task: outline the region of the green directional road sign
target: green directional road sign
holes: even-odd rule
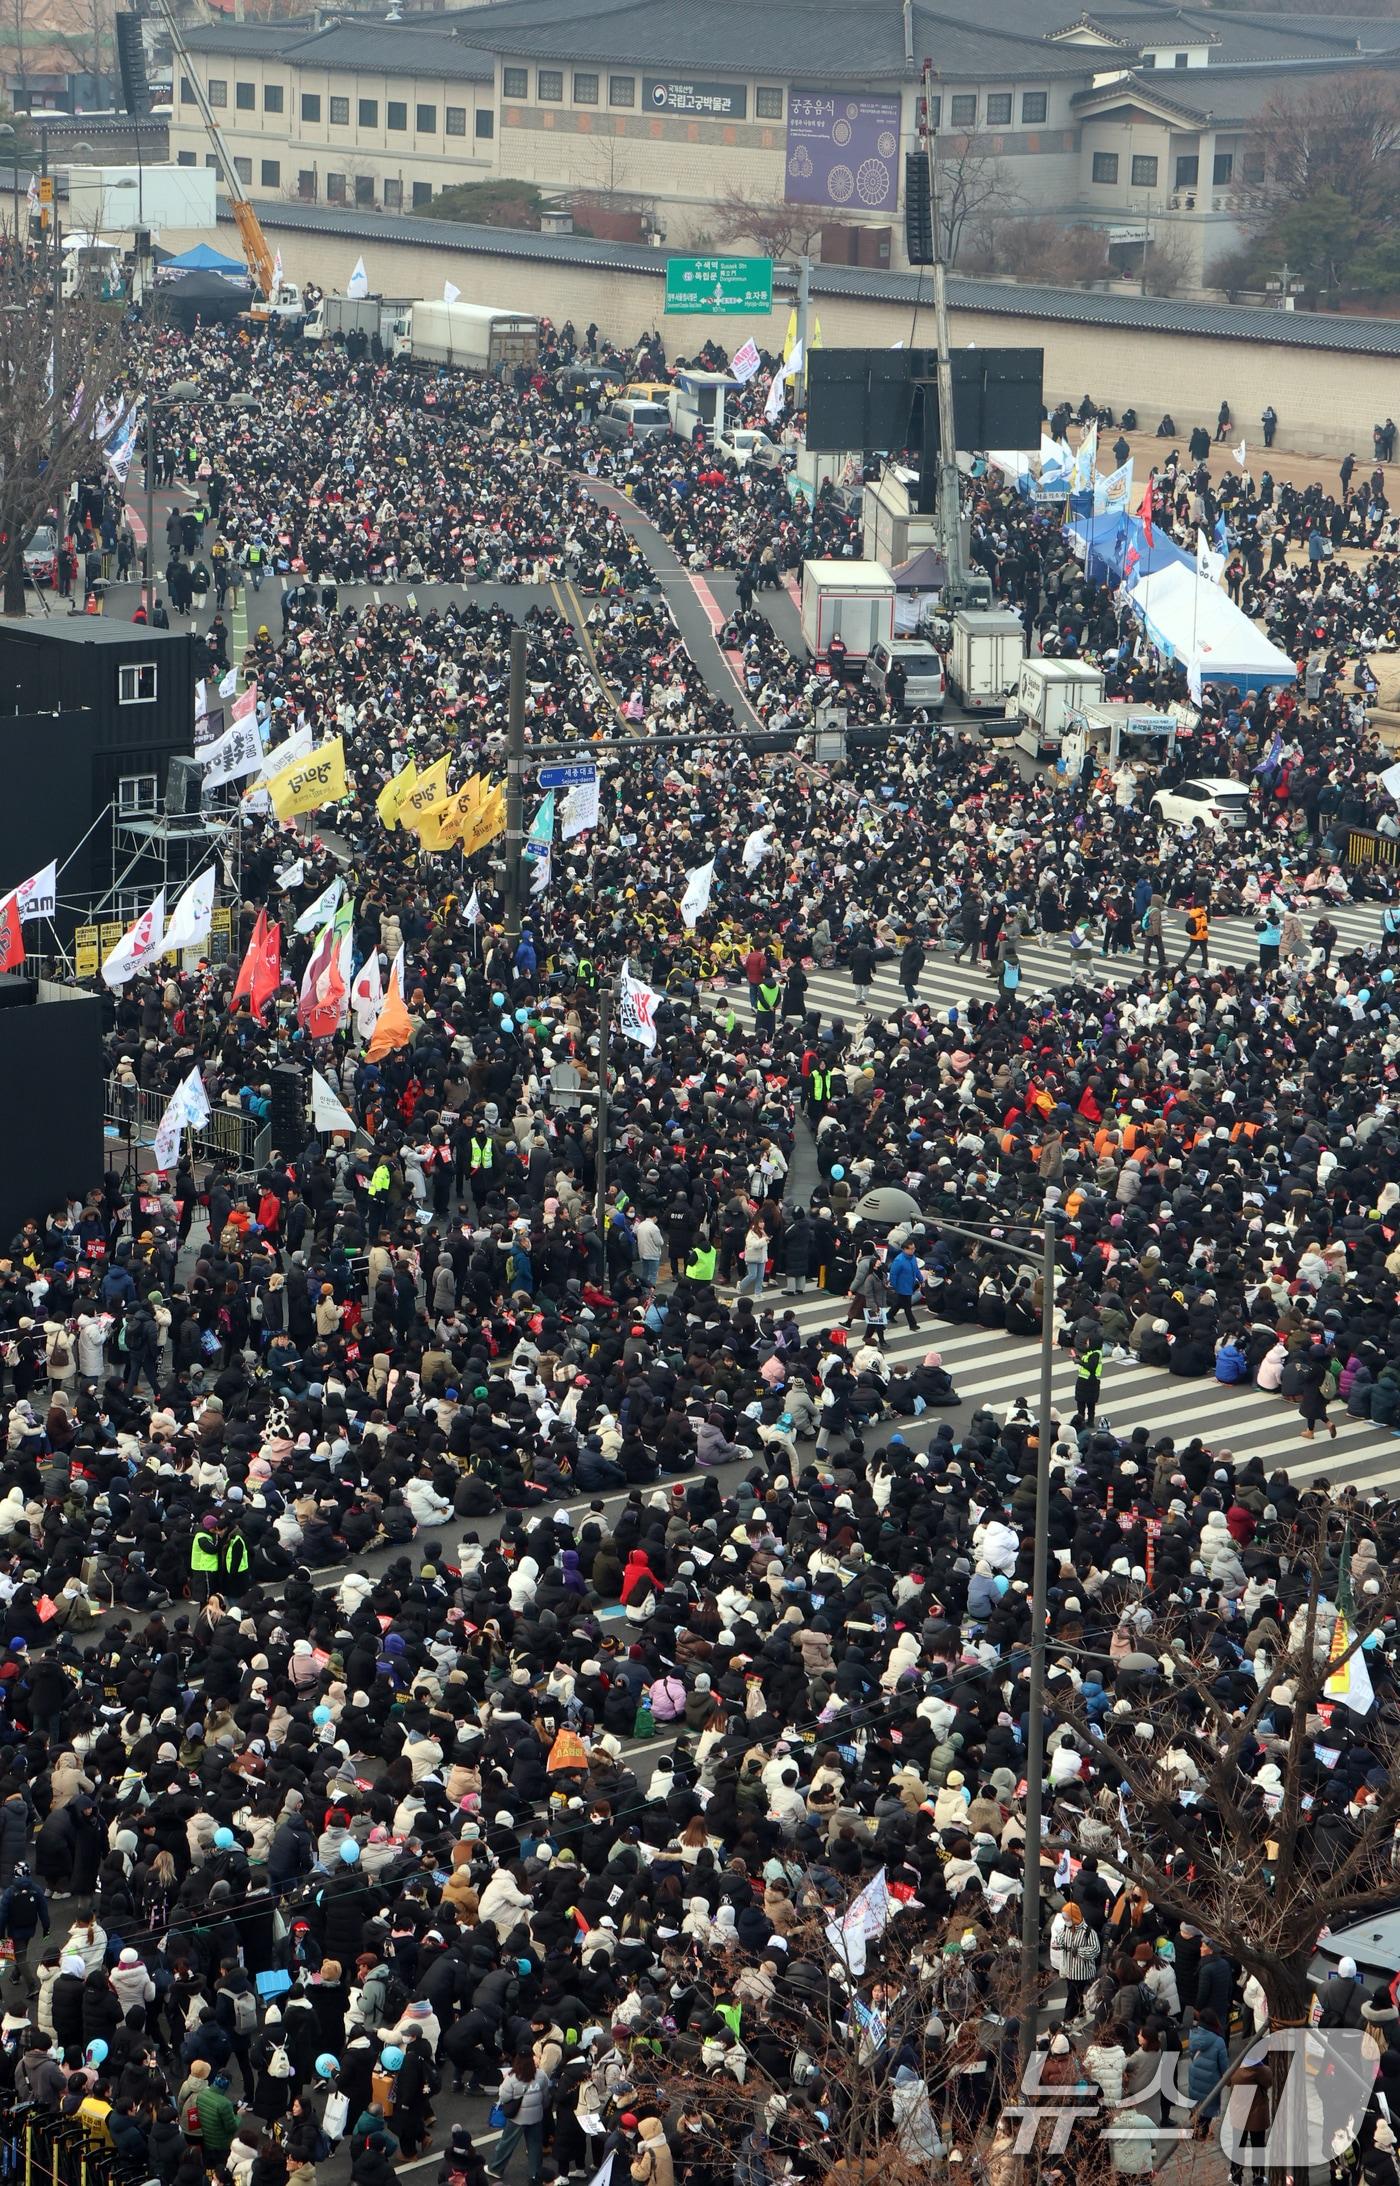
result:
[[[772,311],[772,258],[724,257],[686,257],[667,260],[665,308],[666,314],[736,314]]]

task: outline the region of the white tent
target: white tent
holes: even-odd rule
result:
[[[1184,664],[1198,663],[1202,682],[1230,682],[1248,690],[1295,680],[1296,663],[1275,645],[1231,601],[1220,587],[1197,576],[1190,567],[1177,562],[1142,578],[1128,596],[1153,643]]]

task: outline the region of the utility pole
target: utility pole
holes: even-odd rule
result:
[[[805,248],[797,257],[798,283],[796,305],[796,339],[800,349],[802,364],[796,390],[800,402],[804,401],[808,372],[812,258]]]
[[[511,636],[507,755],[505,863],[506,937],[509,944],[516,945],[520,939],[524,851],[525,701],[528,658],[528,636],[524,627],[514,626]]]
[[[939,196],[933,97],[934,72],[931,61],[925,58],[922,71],[924,147],[928,171],[933,256],[931,265],[936,354],[936,383],[938,406],[938,444],[936,514],[952,606],[965,605],[969,595],[969,573],[963,548],[961,508],[947,294],[947,268]]]
[[[620,1005],[621,975],[619,971],[598,986],[599,1026],[598,1074],[595,1116],[595,1217],[603,1252],[603,1284],[607,1286],[606,1230],[606,1209],[608,1146],[610,1125],[610,1088],[609,1081],[612,1020]]]
[[[1056,1234],[1047,1211],[1043,1218],[1041,1338],[1038,1433],[1026,1749],[1025,1852],[1022,1891],[1021,1989],[1021,2057],[1025,2067],[1035,2046],[1039,1993],[1039,1959],[1042,1923],[1042,1807],[1045,1746],[1045,1699],[1047,1651],[1050,1464],[1053,1436],[1053,1397]]]

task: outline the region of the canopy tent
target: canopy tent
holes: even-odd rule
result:
[[[947,570],[944,558],[930,546],[925,546],[893,571],[896,587],[894,622],[895,633],[905,635],[917,631],[925,606],[937,606],[947,581]]]
[[[1160,527],[1154,527],[1150,543],[1142,520],[1121,510],[1106,510],[1099,513],[1075,515],[1064,530],[1085,561],[1086,573],[1094,580],[1114,585],[1126,583],[1131,589],[1149,576],[1177,566],[1194,571],[1194,557],[1177,545]]]
[[[1130,594],[1131,605],[1152,640],[1163,652],[1189,666],[1197,661],[1202,683],[1227,682],[1249,691],[1295,680],[1296,663],[1268,639],[1218,586],[1196,575],[1193,567],[1175,564],[1142,577]]]
[[[168,259],[165,270],[177,273],[194,272],[246,276],[246,268],[241,260],[229,258],[209,245],[201,243],[182,254]]]
[[[186,332],[192,331],[197,318],[205,323],[221,323],[236,318],[248,306],[248,291],[217,274],[196,272],[186,275],[169,284],[163,293],[165,312]]]

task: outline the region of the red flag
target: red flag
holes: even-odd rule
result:
[[[250,1012],[258,1023],[263,1023],[265,1006],[274,996],[281,982],[281,924],[267,926],[264,918],[264,932],[261,953],[254,966],[250,987]]]
[[[23,964],[25,952],[17,893],[11,893],[0,907],[0,972],[8,972]]]
[[[246,994],[251,1000],[256,967],[265,950],[267,927],[265,910],[259,910],[253,931],[239,971],[230,1002],[230,1009],[235,1012],[240,1001]]]
[[[312,1038],[331,1037],[338,1031],[345,1007],[346,989],[339,962],[339,940],[333,927],[327,925],[319,938],[306,967],[299,996],[297,1012],[298,1020]]]
[[[1153,518],[1155,512],[1153,482],[1149,479],[1142,507],[1142,520],[1146,545],[1150,550],[1154,543]]]

